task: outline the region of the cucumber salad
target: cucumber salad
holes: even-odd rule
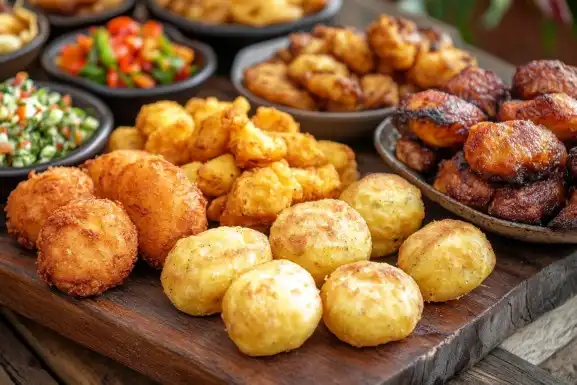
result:
[[[75,149],[92,136],[99,126],[99,121],[90,115],[83,109],[72,106],[70,96],[37,87],[26,73],[19,73],[15,77],[0,84],[0,167],[24,167],[36,164],[44,163],[63,156]]]

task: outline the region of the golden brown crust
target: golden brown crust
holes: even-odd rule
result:
[[[225,209],[228,196],[225,195],[220,197],[213,199],[208,206],[207,211],[207,217],[209,221],[218,222],[220,221],[221,216]]]
[[[362,33],[351,27],[345,28],[338,28],[332,36],[330,43],[332,53],[336,58],[344,63],[354,72],[361,75],[371,72],[375,66],[375,58],[373,52],[368,43],[366,36]]]
[[[491,118],[496,117],[500,104],[509,97],[509,89],[499,77],[494,72],[474,66],[466,68],[450,79],[445,84],[442,88],[443,91],[459,97],[475,105],[485,112]]]
[[[573,147],[568,153],[567,160],[567,167],[568,175],[572,181],[577,181],[577,147]]]
[[[472,127],[464,147],[465,159],[471,168],[485,179],[489,181],[514,183],[520,185],[528,182],[542,179],[565,167],[567,154],[565,147],[552,132],[529,121],[515,120],[501,123],[483,122]]]
[[[458,152],[452,159],[441,162],[439,170],[433,185],[437,190],[466,205],[480,210],[485,211],[494,194],[494,188],[476,174],[471,171],[465,160],[462,152]]]
[[[577,137],[577,101],[571,97],[564,93],[539,95],[535,99],[527,101],[510,101],[502,104],[499,114],[499,120],[503,121],[510,120],[529,120],[537,124],[543,125],[554,133],[560,140],[567,141],[574,141]]]
[[[94,187],[92,180],[85,174],[77,168],[59,167],[53,167],[42,173],[38,174],[34,171],[30,172],[26,181],[22,181],[10,194],[5,207],[6,217],[6,225],[8,234],[14,238],[24,247],[30,249],[34,248],[39,233],[46,220],[56,209],[67,204],[73,200],[93,197]]]
[[[120,285],[128,276],[132,270],[137,259],[137,230],[120,204],[104,199],[91,198],[73,201],[59,208],[48,218],[39,235],[37,268],[39,277],[47,283],[70,295],[82,297],[98,295],[111,288]]]
[[[513,95],[524,99],[531,99],[542,94],[563,92],[572,97],[577,98],[577,68],[566,64],[558,60],[534,60],[523,66],[517,68],[513,78]]]
[[[462,145],[467,138],[470,127],[479,122],[486,120],[486,116],[478,107],[455,96],[436,90],[427,90],[409,95],[403,101],[394,118],[394,122],[397,128],[410,131],[426,144],[433,147],[452,147]]]
[[[520,187],[505,187],[497,189],[488,210],[489,214],[496,217],[510,221],[537,225],[544,224],[565,202],[565,188],[563,178],[558,175],[545,180],[540,181]]]
[[[367,31],[368,40],[376,54],[380,57],[388,60],[392,67],[398,70],[406,70],[412,67],[415,61],[421,39],[419,32],[415,23],[406,19],[394,17],[386,15],[382,15],[369,25]]]
[[[305,79],[305,83],[306,87],[310,92],[318,97],[326,99],[346,105],[355,106],[361,103],[363,94],[358,80],[354,78],[330,73],[308,73]]]
[[[309,33],[298,32],[296,33],[292,33],[289,37],[289,45],[288,49],[293,58],[294,58],[302,54],[324,54],[328,53],[330,49],[329,42],[325,39],[314,36]]]
[[[398,159],[413,170],[423,173],[427,173],[434,170],[436,168],[439,158],[438,153],[431,149],[425,146],[417,140],[407,136],[403,136],[397,141],[395,149],[395,154]]]
[[[555,218],[548,223],[548,227],[555,230],[563,230],[561,231],[573,230],[577,228],[577,191],[573,191],[569,200],[567,204],[559,213]]]
[[[360,83],[363,95],[363,108],[368,109],[373,109],[399,105],[399,95],[398,86],[395,82],[392,77],[380,74],[368,74],[361,78]]]
[[[414,66],[409,70],[407,75],[409,80],[420,87],[424,88],[441,87],[450,79],[457,74],[463,69],[470,66],[476,66],[477,62],[475,58],[467,52],[454,47],[450,47],[435,51],[426,51],[422,49],[417,56]]]

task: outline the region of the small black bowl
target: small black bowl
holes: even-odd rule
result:
[[[89,159],[102,152],[107,142],[108,137],[114,126],[114,122],[111,111],[101,100],[86,92],[70,86],[46,82],[35,82],[37,86],[44,87],[56,92],[71,95],[73,106],[82,108],[90,112],[92,116],[99,120],[100,124],[99,128],[93,133],[92,137],[85,142],[78,148],[61,158],[55,159],[49,162],[19,168],[5,167],[0,167],[0,202],[4,202],[7,198],[9,194],[16,186],[21,181],[27,178],[28,173],[33,170],[38,171],[43,171],[50,167],[57,166],[70,166],[77,165]]]
[[[78,15],[68,16],[51,13],[49,13],[39,8],[27,4],[28,7],[38,13],[43,13],[48,20],[51,26],[51,36],[52,38],[81,28],[104,23],[113,18],[119,16],[132,14],[133,11],[137,3],[137,0],[125,0],[121,5],[115,8],[99,13],[87,15]]]
[[[73,42],[80,33],[88,33],[88,28],[63,35],[48,45],[41,58],[42,65],[50,78],[82,87],[90,92],[98,95],[105,100],[113,112],[117,123],[133,125],[136,116],[142,105],[165,99],[173,100],[183,103],[195,94],[194,89],[203,83],[215,72],[217,65],[216,55],[212,49],[203,43],[186,39],[175,29],[165,25],[165,31],[169,38],[178,43],[194,49],[197,63],[200,67],[197,73],[188,79],[168,85],[162,85],[149,89],[123,88],[112,88],[98,84],[83,78],[69,74],[57,67],[55,60],[63,45]]]
[[[10,78],[18,72],[26,69],[39,55],[50,33],[50,27],[48,19],[43,15],[37,12],[38,34],[35,38],[26,45],[18,50],[6,55],[0,55],[0,81]]]
[[[272,103],[255,95],[244,86],[244,71],[255,64],[260,63],[270,58],[280,49],[289,45],[289,38],[283,37],[260,43],[247,47],[238,53],[233,64],[231,72],[231,80],[237,91],[248,99],[253,107],[262,105],[271,106],[289,113],[299,122],[303,131],[308,132],[319,138],[343,141],[348,141],[359,138],[369,138],[377,126],[387,117],[393,114],[396,108],[392,107],[354,112],[335,112],[307,111]]]

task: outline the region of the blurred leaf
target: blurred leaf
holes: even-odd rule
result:
[[[427,7],[426,7],[430,15],[435,18],[442,20],[445,16],[445,1],[443,0],[429,0],[425,3],[427,3]]]
[[[425,5],[426,0],[400,0],[397,5],[398,8],[404,11],[409,13],[422,14],[426,14],[426,3]]]
[[[482,17],[482,21],[485,28],[490,29],[497,27],[512,4],[512,0],[492,0],[489,7],[485,12]]]
[[[557,24],[551,19],[544,19],[541,23],[541,40],[545,53],[549,56],[553,56],[555,52],[556,46]]]
[[[473,43],[473,37],[471,27],[471,18],[475,9],[476,0],[452,0],[452,7],[455,12],[456,23],[459,30],[465,42],[469,43]]]

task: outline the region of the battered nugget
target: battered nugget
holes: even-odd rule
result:
[[[173,101],[163,100],[151,104],[143,105],[140,110],[136,118],[135,126],[146,138],[161,125],[166,124],[171,122],[171,116],[176,116],[177,118],[179,114],[174,114],[175,111],[180,111],[181,107],[178,103]]]
[[[561,141],[550,131],[529,121],[514,120],[501,123],[483,122],[472,127],[464,147],[465,158],[471,169],[488,181],[513,183],[519,185],[544,178],[565,167],[567,154],[565,147]]]
[[[162,268],[165,258],[178,239],[204,231],[207,227],[206,208],[206,201],[199,189],[189,181],[181,169],[167,161],[156,157],[141,159],[125,167],[118,179],[117,193],[131,219],[135,224],[138,230],[140,251],[143,259],[155,268]]]
[[[569,230],[573,230],[577,228],[577,195],[576,191],[573,191],[569,200],[567,204],[559,213],[554,219],[549,222],[547,226],[552,229],[557,230],[565,231]]]
[[[249,168],[266,165],[283,159],[287,153],[287,145],[283,139],[269,135],[255,126],[250,120],[240,117],[234,117],[231,121],[231,130],[229,147],[236,160],[237,165],[242,168]]]
[[[410,136],[405,135],[398,139],[395,149],[395,154],[398,160],[399,160],[412,169],[421,173],[427,173],[433,171],[437,166],[440,154],[432,149],[425,146],[417,139],[415,139]]]
[[[336,58],[347,65],[354,72],[361,75],[371,72],[375,66],[375,58],[372,50],[368,43],[366,36],[362,32],[350,27],[344,28],[335,28],[335,32],[330,40],[331,52]]]
[[[201,119],[199,124],[193,133],[189,144],[190,160],[204,162],[225,154],[227,152],[230,139],[230,129],[232,117],[237,116],[236,110],[231,108],[219,111],[205,118]]]
[[[379,19],[370,24],[367,30],[368,39],[373,49],[379,57],[386,59],[397,70],[406,70],[410,68],[414,65],[421,39],[419,32],[415,23],[406,19],[385,15],[381,15]]]
[[[399,93],[398,86],[395,82],[392,77],[380,74],[368,74],[361,78],[360,83],[363,95],[363,107],[366,109],[373,109],[399,105]]]
[[[262,130],[270,132],[296,133],[300,132],[300,124],[294,120],[293,116],[285,112],[275,109],[277,108],[261,106],[257,108],[256,112],[251,119],[254,125]]]
[[[117,150],[123,150],[127,149],[132,150],[143,150],[146,142],[145,138],[137,129],[133,127],[128,127],[122,126],[116,128],[111,134],[108,140],[107,147],[107,151],[109,152]]]
[[[486,211],[488,205],[492,198],[495,191],[493,187],[475,173],[471,171],[465,160],[462,152],[458,152],[452,159],[441,162],[438,173],[434,182],[433,187],[441,192],[458,201],[466,205],[482,211]]]
[[[337,198],[342,188],[340,177],[334,166],[330,163],[320,167],[296,168],[291,169],[294,176],[298,182],[302,187],[303,193],[301,199],[295,200],[294,199],[293,204],[303,202],[331,198]]]
[[[78,168],[56,167],[39,174],[34,171],[30,172],[26,181],[22,181],[9,195],[5,209],[6,215],[6,225],[8,234],[14,238],[23,246],[30,249],[34,248],[41,228],[50,215],[58,208],[74,200],[93,197],[94,187],[92,180]]]
[[[574,98],[577,98],[577,68],[566,64],[558,60],[534,60],[523,66],[517,68],[513,78],[513,95],[524,99],[530,99],[543,94],[563,92]]]
[[[271,133],[270,135],[277,138],[281,138],[285,143],[287,148],[287,152],[285,158],[291,167],[297,167],[301,168],[308,167],[316,167],[324,165],[328,163],[326,156],[320,148],[316,139],[311,134],[297,133]]]
[[[358,180],[360,175],[354,151],[347,145],[341,143],[325,140],[318,141],[318,146],[325,155],[330,163],[334,165],[341,179],[341,186],[343,189],[352,183]]]
[[[39,277],[47,283],[72,296],[85,297],[98,295],[113,287],[120,285],[128,276],[136,263],[138,250],[137,233],[135,226],[121,206],[107,199],[88,198],[74,201],[55,210],[42,227],[37,241],[38,251],[37,269]]]

